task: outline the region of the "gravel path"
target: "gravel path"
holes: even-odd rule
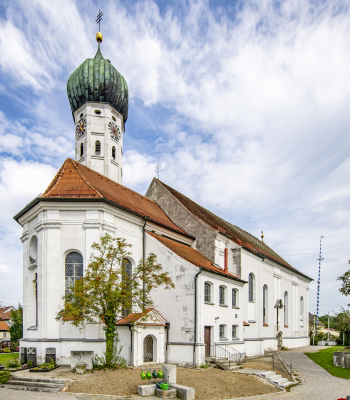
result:
[[[314,352],[327,347],[315,346],[309,346],[300,348],[292,349],[288,351],[279,353],[283,361],[289,364],[291,363],[294,369],[298,372],[299,376],[302,380],[302,384],[298,386],[291,388],[291,392],[277,393],[273,395],[256,396],[254,399],[269,400],[292,399],[324,400],[335,400],[338,398],[345,398],[348,394],[350,397],[350,380],[341,378],[334,377],[303,354],[305,352]],[[235,400],[239,400],[237,397]]]

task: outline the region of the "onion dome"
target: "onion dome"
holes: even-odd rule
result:
[[[124,124],[128,116],[128,87],[124,78],[111,63],[110,61],[104,58],[100,50],[100,43],[102,40],[102,35],[100,32],[96,35],[98,43],[98,51],[93,59],[87,58],[70,76],[67,83],[67,93],[72,112],[73,113],[86,102],[97,102],[108,103],[120,113],[124,118]]]

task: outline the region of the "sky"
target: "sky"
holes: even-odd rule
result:
[[[21,228],[12,217],[46,188],[65,159],[74,156],[74,126],[66,92],[66,83],[71,73],[87,58],[92,58],[97,51],[95,18],[100,8],[104,14],[100,27],[104,37],[101,51],[126,79],[129,87],[129,113],[124,139],[123,184],[144,195],[152,179],[157,161],[162,165],[160,179],[218,215],[260,238],[263,229],[266,243],[297,269],[314,279],[309,294],[309,311],[315,313],[320,235],[324,236],[322,243],[320,314],[336,312],[350,300],[339,293],[339,276],[349,269],[350,249],[350,133],[350,0],[226,1],[222,0],[202,1],[149,1],[0,0],[0,300],[5,305],[16,305],[22,301],[22,259]]]

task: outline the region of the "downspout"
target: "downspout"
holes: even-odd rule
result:
[[[166,324],[165,328],[167,332],[166,343],[166,354],[165,363],[169,363],[168,349],[169,337],[170,322],[166,322]]]
[[[145,251],[146,253],[145,246],[145,227],[147,222],[149,218],[149,216],[145,216],[144,219],[145,221],[142,230],[142,242],[143,240],[142,247],[142,255],[143,263],[145,263]],[[143,273],[143,276],[143,313],[145,310],[145,277]]]
[[[132,325],[133,324],[129,323],[129,329],[131,334],[130,338],[131,336],[131,340],[130,355],[130,363],[133,367],[134,363],[133,365],[133,334]]]
[[[199,274],[201,274],[202,270],[202,268],[201,267],[199,271],[195,276],[195,283],[194,302],[194,338],[193,357],[193,364],[195,367],[195,356],[196,352],[197,334],[197,282]]]

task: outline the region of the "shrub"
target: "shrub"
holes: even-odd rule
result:
[[[11,375],[9,371],[0,371],[0,384],[4,384],[7,383],[8,380],[10,376]]]
[[[106,357],[98,357],[96,354],[95,356],[92,360],[93,365],[93,369],[105,369],[109,368],[113,369],[124,368],[126,367],[126,360],[122,357],[120,355],[121,352],[123,347],[121,345],[118,350],[114,349],[110,364],[109,365],[106,361]]]
[[[16,368],[20,367],[20,364],[18,360],[16,359],[10,359],[7,363],[7,368]]]
[[[27,363],[27,367],[32,367],[33,365],[32,361],[28,360]]]
[[[10,353],[11,352],[10,348],[7,347],[3,349],[3,352],[6,353]]]

